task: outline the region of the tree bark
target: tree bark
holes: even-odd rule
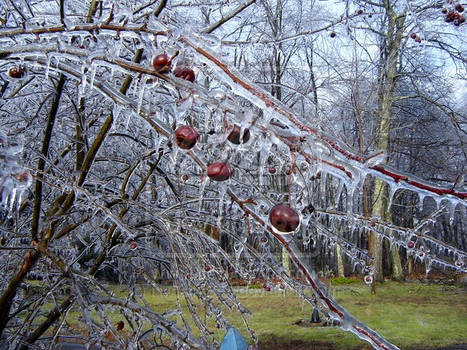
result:
[[[394,99],[394,92],[396,83],[397,69],[397,65],[406,15],[406,10],[401,14],[396,14],[389,1],[385,0],[383,2],[388,20],[388,26],[384,44],[382,46],[382,67],[381,92],[379,98],[379,108],[380,120],[377,127],[377,148],[381,150],[389,151],[390,137],[390,124]],[[378,216],[383,220],[387,219],[389,209],[387,203],[384,199],[386,190],[384,182],[377,179],[374,184],[374,194],[375,198],[372,210],[372,215]],[[382,243],[375,233],[370,233],[369,242],[369,251],[375,260],[375,274],[374,276],[377,281],[383,281],[382,266]],[[391,251],[393,267],[393,277],[399,279],[401,278],[402,269],[399,254],[396,247],[393,247]]]
[[[338,277],[344,278],[345,277],[344,270],[343,258],[342,257],[341,248],[339,244],[337,244],[336,247],[337,265],[337,273]]]

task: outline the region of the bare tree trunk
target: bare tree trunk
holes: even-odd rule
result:
[[[395,280],[399,280],[399,281],[404,279],[403,271],[399,252],[397,245],[393,244],[391,246],[392,270],[392,278]]]
[[[285,272],[290,276],[291,272],[291,268],[290,257],[287,251],[283,246],[282,248],[281,254],[282,256],[282,267],[283,267]]]
[[[341,250],[341,248],[339,244],[337,244],[336,247],[337,265],[337,276],[340,277],[344,278],[345,277],[344,270],[343,260]]]
[[[414,271],[414,261],[413,256],[410,256],[408,259],[408,265],[407,269],[408,271],[407,270],[408,275],[411,275]]]
[[[383,1],[388,19],[388,26],[384,44],[382,46],[382,67],[381,92],[379,98],[379,105],[380,121],[377,127],[377,147],[382,150],[389,151],[390,135],[390,125],[396,80],[397,72],[397,64],[406,15],[405,9],[402,14],[396,14],[388,0]],[[384,183],[379,180],[375,180],[373,193],[375,197],[374,203],[372,209],[372,215],[379,216],[382,220],[387,219],[389,208],[384,200],[386,189]],[[369,242],[369,251],[375,260],[375,279],[379,281],[383,281],[382,268],[382,241],[371,232]],[[402,269],[399,254],[396,247],[393,247],[391,251],[393,267],[393,278],[402,279]]]

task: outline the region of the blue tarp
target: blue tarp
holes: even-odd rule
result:
[[[231,327],[227,332],[222,341],[220,348],[220,350],[247,350],[247,345],[245,341],[239,333],[235,328]]]

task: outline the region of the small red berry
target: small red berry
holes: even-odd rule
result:
[[[208,272],[212,269],[211,268],[209,265],[206,265],[204,268],[205,271]]]
[[[422,39],[421,41],[421,38],[417,36],[415,39],[415,40],[417,43],[421,43]]]
[[[358,15],[364,14],[362,13],[365,12],[361,9],[360,8],[357,12]]]
[[[285,289],[285,285],[281,283],[279,286],[280,289]]]
[[[292,173],[295,173],[294,169],[291,168],[293,167],[289,167],[285,170],[285,174],[288,175],[292,175]]]
[[[235,125],[230,133],[227,138],[231,143],[236,144],[244,143],[248,142],[248,141],[250,137],[250,132],[248,128],[243,129],[243,134],[242,141],[240,141],[241,129],[238,125]]]
[[[278,204],[272,208],[269,214],[269,219],[272,226],[281,232],[291,232],[296,230],[300,223],[300,218],[298,214],[294,210],[287,206],[282,204]]]
[[[165,73],[169,70],[171,63],[169,62],[169,58],[167,54],[163,53],[165,54],[160,54],[154,57],[152,63],[157,72],[164,73]]]
[[[132,241],[130,244],[130,248],[133,250],[136,249],[137,245],[136,242]]]
[[[331,38],[333,38],[337,35],[336,34],[335,32],[331,32],[330,35]]]
[[[455,10],[461,13],[462,12],[464,11],[464,7],[460,4],[459,3],[455,5]]]
[[[448,10],[445,8],[444,8],[440,11],[444,14],[448,13]]]
[[[118,321],[116,325],[116,330],[119,331],[123,330],[124,326],[124,322],[122,321]]]
[[[186,67],[182,67],[178,66],[174,71],[174,75],[179,78],[192,82],[194,82],[195,78],[195,74],[193,70],[190,68]]]
[[[451,12],[448,12],[445,18],[445,22],[449,23],[454,21],[457,17],[457,14],[455,12],[449,11]]]
[[[182,175],[182,181],[184,181],[184,182],[188,180],[188,178],[189,178],[187,174],[183,174],[185,175]]]
[[[276,172],[276,168],[274,167],[269,167],[268,171],[269,171],[270,174],[275,174]]]
[[[210,164],[207,169],[207,174],[209,178],[215,181],[224,181],[228,179],[231,175],[231,171],[226,163],[222,162],[215,162],[211,164]]]
[[[26,71],[24,67],[20,65],[18,66],[14,66],[10,67],[8,71],[8,75],[13,78],[23,78],[26,73]]]
[[[416,39],[417,37],[416,33],[411,33],[410,37],[413,39]]]
[[[407,244],[407,246],[409,249],[413,249],[415,247],[415,243],[413,241],[409,241]]]
[[[199,137],[199,135],[197,131],[193,128],[189,126],[181,126],[175,130],[175,137],[177,145],[181,148],[184,149],[191,149],[196,143]]]

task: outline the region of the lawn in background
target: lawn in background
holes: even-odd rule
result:
[[[336,300],[355,317],[402,349],[437,347],[467,342],[467,292],[458,286],[432,284],[389,282],[377,285],[377,295],[371,296],[368,286],[359,281],[348,283],[344,280],[330,286],[330,290]],[[291,291],[275,290],[268,292],[261,288],[244,288],[237,290],[238,300],[253,313],[247,318],[250,326],[258,337],[261,350],[263,346],[268,349],[286,349],[279,344],[296,344],[291,347],[303,349],[298,344],[302,344],[304,349],[337,349],[342,350],[371,349],[368,343],[361,341],[354,335],[334,327],[305,327],[294,324],[297,320],[310,319],[312,310],[310,305],[304,302]],[[154,310],[162,312],[168,309],[177,307],[177,294],[174,288],[168,286],[166,294],[161,294],[149,288],[144,288],[144,297]],[[227,317],[249,341],[248,334],[240,317],[235,313],[225,310]],[[71,311],[68,316],[69,324],[77,323],[78,312]],[[128,291],[119,286],[111,286],[116,294],[123,296]],[[199,318],[204,319],[204,308],[200,302],[197,308]],[[114,323],[123,319],[119,314],[111,314],[111,318]],[[224,334],[224,330],[218,330],[214,336],[220,340]],[[214,326],[214,319],[207,322]]]

